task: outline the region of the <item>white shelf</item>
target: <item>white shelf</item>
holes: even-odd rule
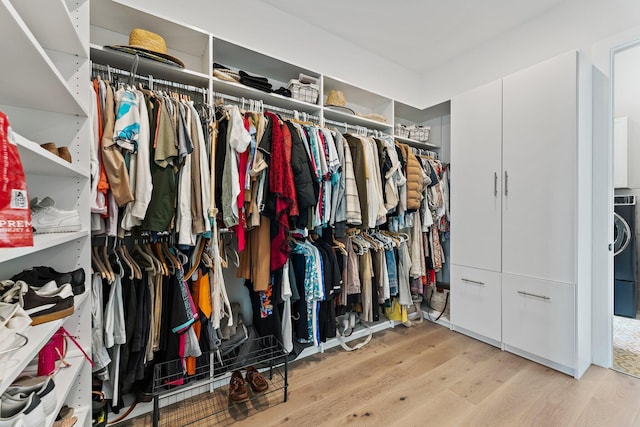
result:
[[[0,263],[7,262],[17,258],[60,245],[79,239],[88,237],[90,233],[86,230],[81,230],[81,231],[66,233],[58,233],[36,234],[33,236],[34,244],[32,247],[4,248],[0,249]]]
[[[137,70],[137,74],[146,76],[150,75],[157,79],[161,79],[208,89],[210,79],[208,75],[203,73],[166,64],[146,58],[140,57]],[[107,65],[127,71],[130,71],[134,62],[135,56],[127,53],[111,49],[94,44],[90,44],[90,55],[92,62],[99,64]],[[121,80],[128,78],[120,76]]]
[[[221,93],[241,98],[244,97],[249,101],[250,99],[257,100],[261,100],[266,104],[291,110],[296,110],[302,112],[313,113],[318,115],[322,107],[320,105],[308,103],[291,98],[285,97],[279,94],[269,93],[237,83],[226,81],[213,77],[213,90],[217,93]]]
[[[342,123],[365,127],[369,129],[388,131],[392,129],[393,125],[390,123],[385,123],[339,111],[331,108],[332,107],[324,107],[324,117],[330,120]]]
[[[68,162],[53,154],[43,148],[38,144],[14,132],[15,140],[18,147],[25,174],[30,175],[58,176],[79,177],[89,178],[89,173],[76,165]]]
[[[87,57],[88,53],[75,27],[75,25],[64,0],[49,0],[45,1],[37,0],[19,0],[12,3],[26,24],[31,30],[33,34],[43,48],[75,55],[82,51]]]
[[[0,103],[20,107],[77,115],[87,116],[86,112],[76,96],[68,87],[64,79],[51,60],[8,0],[0,0],[0,56],[7,61],[20,61],[20,66],[10,67],[3,63],[2,78],[0,84]]]
[[[42,347],[65,322],[69,317],[61,319],[45,323],[27,328],[25,334],[30,341],[25,346],[13,353],[6,356],[0,360],[0,364],[7,367],[3,373],[8,375],[0,380],[0,396],[6,389],[23,370],[28,365],[31,360],[35,358]],[[82,294],[74,297],[74,301],[75,311],[78,311],[86,300],[91,291],[89,290]]]
[[[77,417],[77,421],[74,427],[82,427],[88,425],[89,425],[90,421],[86,421],[91,418],[90,411],[90,407],[81,407],[80,409],[76,408],[73,415]]]
[[[274,57],[236,44],[214,36],[213,41],[213,54],[214,62],[228,67],[237,71],[242,70],[252,75],[262,76],[267,77],[272,84],[274,84],[274,89],[277,89],[276,84],[286,85],[292,79],[298,79],[300,73],[320,79],[320,74],[311,70],[295,65],[283,60]]]
[[[417,148],[428,148],[437,149],[441,148],[437,145],[429,142],[423,142],[408,138],[402,137],[394,134],[394,138],[400,142],[406,143],[413,146]]]
[[[47,426],[52,426],[60,410],[64,404],[72,388],[78,379],[81,369],[86,361],[85,356],[66,359],[71,366],[67,368],[61,368],[55,375],[53,379],[55,384],[55,389],[57,400],[55,410],[50,415],[46,417],[45,424]],[[78,426],[82,426],[82,424],[77,424]]]

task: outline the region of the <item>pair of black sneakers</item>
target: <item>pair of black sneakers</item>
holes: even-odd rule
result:
[[[54,280],[58,287],[68,283],[71,284],[73,295],[79,295],[85,292],[85,272],[82,268],[69,272],[59,272],[50,267],[40,266],[25,270],[13,276],[11,280],[15,282],[19,280],[23,281],[35,288],[41,287]]]

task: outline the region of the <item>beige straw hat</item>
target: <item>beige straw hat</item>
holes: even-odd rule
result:
[[[166,43],[163,37],[150,31],[136,28],[131,31],[129,37],[129,44],[126,46],[115,45],[117,46],[110,46],[111,48],[129,52],[130,53],[137,51],[146,54],[143,56],[153,59],[160,60],[163,58],[176,64],[183,68],[184,68],[184,63],[179,59],[167,53]]]
[[[347,112],[350,114],[354,114],[354,111],[347,107],[346,106],[346,100],[345,96],[343,92],[338,90],[330,90],[327,97],[325,104],[326,107],[330,107]]]

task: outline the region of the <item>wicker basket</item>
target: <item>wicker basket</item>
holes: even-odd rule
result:
[[[287,89],[291,90],[292,98],[294,99],[314,104],[317,104],[319,93],[319,86],[312,84],[307,84],[301,83],[299,80],[293,79],[288,82]]]
[[[404,138],[409,138],[409,132],[410,134],[409,128],[405,125],[400,123],[396,123],[395,128],[395,135]]]
[[[409,128],[409,138],[422,142],[427,142],[429,138],[430,131],[430,127],[426,126],[413,126]]]

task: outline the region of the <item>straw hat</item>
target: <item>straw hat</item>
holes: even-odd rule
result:
[[[129,37],[129,44],[126,46],[122,46],[118,45],[109,47],[116,49],[126,51],[133,53],[136,51],[143,53],[145,57],[158,60],[164,59],[172,62],[184,68],[184,63],[179,59],[167,53],[166,43],[163,37],[150,31],[136,28],[131,31]]]
[[[354,111],[346,107],[346,100],[345,96],[343,92],[338,90],[330,90],[327,96],[327,99],[325,103],[325,107],[331,107],[337,109],[342,110],[351,114],[354,114]]]
[[[332,106],[345,107],[346,105],[346,99],[344,94],[342,91],[334,90],[330,90],[325,104],[327,106]]]

